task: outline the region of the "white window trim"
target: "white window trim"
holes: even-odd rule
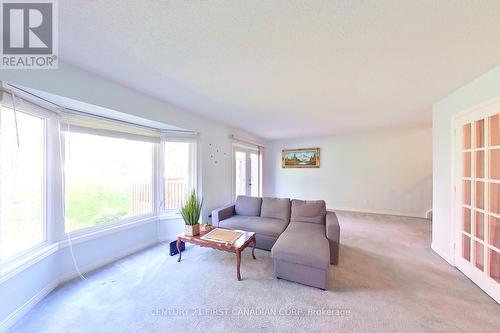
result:
[[[164,173],[165,149],[165,142],[178,142],[189,143],[189,187],[195,189],[198,196],[200,193],[198,183],[198,176],[197,178],[198,171],[197,162],[198,158],[197,149],[198,144],[196,136],[192,135],[190,136],[164,136],[161,141],[159,158],[163,161],[161,164],[162,168],[158,178],[160,184],[158,189],[162,191],[158,193],[159,203],[159,212],[158,216],[160,220],[181,219],[182,217],[179,209],[165,209],[164,205],[166,198]]]
[[[49,139],[48,140],[49,133],[48,129],[52,114],[51,112],[47,111],[28,101],[20,100],[16,96],[15,101],[16,104],[15,111],[20,112],[42,120],[42,151],[43,159],[42,164],[43,168],[42,173],[42,185],[41,189],[42,197],[41,205],[42,209],[41,215],[42,231],[42,240],[38,243],[16,254],[12,257],[5,260],[0,260],[0,277],[4,275],[4,272],[8,272],[16,269],[16,267],[24,265],[27,261],[26,258],[31,258],[32,254],[37,254],[39,249],[47,246],[49,238],[47,225],[48,221],[47,215],[49,210],[50,196],[48,182],[49,159],[48,154],[49,149],[48,145]],[[12,104],[14,95],[11,94],[11,99],[4,98],[0,103],[2,107],[14,109]],[[26,102],[30,108],[26,108]],[[6,103],[6,99],[10,104]]]

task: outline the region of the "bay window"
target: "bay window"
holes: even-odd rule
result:
[[[2,85],[0,111],[0,276],[18,267],[25,267],[25,262],[50,251],[73,233],[84,240],[88,237],[100,237],[100,231],[113,232],[121,225],[154,222],[158,216],[173,215],[177,218],[180,209],[190,191],[196,188],[196,141],[193,134],[165,132],[159,129],[58,107],[5,83]]]

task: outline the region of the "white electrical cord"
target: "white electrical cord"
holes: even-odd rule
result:
[[[16,105],[16,97],[14,93],[15,92],[11,92],[12,98],[13,109],[15,125],[16,135],[18,150],[20,147],[19,133],[18,126],[17,116]]]
[[[58,127],[59,149],[59,154],[61,171],[62,177],[61,176],[62,182],[61,184],[62,188],[60,192],[65,193],[65,165],[63,161],[62,154],[62,141],[60,123],[58,120]],[[80,270],[73,250],[70,232],[67,232],[66,234],[69,248],[74,267],[79,276],[83,280],[87,280]],[[68,128],[67,132],[68,134],[66,138],[68,141],[68,145],[70,148],[70,141],[69,143],[70,133],[70,125],[68,124]],[[64,204],[65,200],[61,200],[62,204],[62,208],[63,216],[65,216],[65,206]],[[68,158],[65,159],[68,160]]]

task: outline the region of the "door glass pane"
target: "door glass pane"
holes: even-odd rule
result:
[[[484,158],[485,156],[484,151],[478,151],[474,154],[476,154],[476,158],[475,173],[476,178],[484,178],[484,169],[485,165],[484,162]]]
[[[464,125],[463,130],[463,148],[466,149],[470,149],[471,147],[471,124],[466,124],[468,125]]]
[[[500,254],[497,252],[491,249],[488,250],[489,254],[489,261],[490,271],[489,273],[491,278],[493,278],[496,282],[500,283]]]
[[[252,153],[250,154],[251,162],[251,196],[259,196],[259,157],[258,153]]]
[[[15,118],[13,109],[2,106],[0,110],[0,175],[1,179],[0,190],[0,261],[9,259],[38,244],[45,240],[44,229],[44,172],[45,168],[44,129],[44,120],[40,118],[17,111]],[[17,117],[17,132],[16,129],[16,119]]]
[[[483,240],[484,238],[484,214],[476,211],[475,214],[475,236],[480,239]]]
[[[463,231],[464,231],[470,234],[471,232],[471,210],[467,208],[463,208]]]
[[[499,249],[500,249],[500,219],[496,218],[497,217],[490,216],[489,219],[489,244],[494,246]]]
[[[483,245],[479,242],[475,241],[474,243],[475,249],[474,247],[475,255],[475,266],[481,270],[485,269],[484,268],[484,249]]]
[[[489,142],[491,146],[498,145],[500,145],[500,114],[496,115],[491,117],[489,119],[490,126],[489,124]]]
[[[246,195],[246,152],[236,151],[235,154],[235,192],[236,196],[241,195]]]
[[[464,177],[471,177],[471,153],[469,152],[465,152],[464,155]]]
[[[500,214],[500,184],[496,184],[490,183],[489,185],[490,189],[489,194],[489,198],[490,212],[492,212],[496,214]]]
[[[500,149],[489,150],[489,178],[491,179],[500,180]]]
[[[464,235],[462,235],[462,257],[468,261],[470,261],[470,239],[468,236]]]
[[[471,181],[467,180],[463,181],[463,186],[464,204],[467,205],[471,206]]]
[[[65,230],[68,232],[129,217],[150,213],[153,211],[152,199],[153,163],[153,143],[96,135],[74,132],[65,134],[65,196]]]
[[[476,122],[476,146],[477,148],[481,148],[484,147],[484,120],[480,120]]]
[[[476,198],[475,207],[480,209],[484,209],[484,182],[478,182],[480,181],[476,182]]]

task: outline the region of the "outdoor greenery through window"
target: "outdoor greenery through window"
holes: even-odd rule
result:
[[[68,131],[65,135],[65,206],[66,222],[65,231],[69,232],[84,228],[125,218],[146,214],[153,212],[153,153],[154,143]]]
[[[44,223],[45,210],[44,205],[45,159],[45,119],[21,112],[16,112],[11,108],[2,106],[0,110],[0,261],[8,260],[40,243],[45,240]]]

